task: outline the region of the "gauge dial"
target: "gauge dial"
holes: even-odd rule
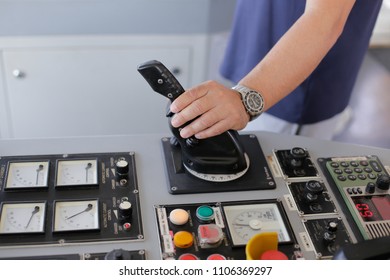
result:
[[[94,230],[99,229],[99,217],[98,200],[81,200],[77,201],[57,201],[55,204],[55,208],[54,225],[53,232],[71,231]]]
[[[278,232],[278,242],[289,242],[291,239],[288,232],[276,203],[263,203],[259,204],[235,205],[224,206],[223,208],[227,221],[230,234],[233,244],[237,246],[246,245],[250,238],[254,235],[261,232]]]
[[[4,203],[2,204],[0,220],[0,234],[23,233],[40,233],[44,232],[46,202],[30,202],[28,203]]]
[[[6,184],[5,189],[31,188],[38,187],[48,187],[48,179],[49,161],[38,161],[36,162],[10,162],[8,167],[8,171]]]
[[[94,185],[98,184],[97,159],[88,159],[84,160],[61,160],[57,162],[57,175],[56,186],[64,186],[87,185]]]

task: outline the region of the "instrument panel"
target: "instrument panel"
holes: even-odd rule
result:
[[[64,245],[69,243],[110,242],[124,240],[128,242],[139,241],[143,239],[143,232],[138,189],[134,152],[119,153],[67,154],[28,156],[7,156],[0,159],[1,176],[0,181],[0,247],[49,245]]]
[[[232,190],[217,182],[206,183],[195,177],[191,177],[192,184],[199,182],[199,189],[208,184],[218,191],[190,191],[187,187],[183,193],[171,192],[167,164],[172,162],[172,157],[167,161],[164,145],[169,142],[164,135],[115,136],[73,141],[69,139],[48,139],[41,142],[28,140],[19,142],[3,141],[0,150],[0,203],[0,259],[7,259],[168,259],[214,259],[218,260],[245,259],[245,248],[250,238],[259,233],[276,232],[278,240],[276,249],[289,259],[332,259],[340,248],[364,241],[389,236],[389,191],[387,183],[390,151],[331,142],[320,143],[313,139],[259,132],[246,135],[244,139],[256,140],[262,152],[248,155],[264,163],[265,182],[272,182],[274,186],[261,189],[246,188]],[[191,175],[180,169],[187,177]]]

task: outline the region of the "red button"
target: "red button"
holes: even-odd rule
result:
[[[123,227],[125,231],[129,231],[131,228],[131,224],[127,222],[123,224]]]
[[[188,253],[180,255],[178,259],[181,260],[198,260],[198,259],[195,255]]]
[[[260,258],[262,260],[288,260],[288,258],[283,252],[276,250],[268,250],[263,253]]]
[[[223,255],[219,254],[213,254],[209,256],[208,256],[207,260],[226,260],[226,259]]]

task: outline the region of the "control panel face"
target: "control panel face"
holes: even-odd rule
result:
[[[314,163],[310,156],[308,151],[301,147],[294,147],[288,150],[275,150],[274,153],[281,170],[285,178],[291,180],[295,179],[308,178],[315,177],[313,178],[320,177]]]
[[[212,182],[193,176],[184,169],[174,147],[167,138],[160,139],[166,164],[173,164],[172,170],[165,170],[166,177],[156,180],[162,185],[145,185],[146,201],[154,201],[143,209],[149,211],[148,227],[153,224],[155,232],[148,230],[149,240],[144,239],[144,234],[135,157],[135,152],[68,154],[25,156],[8,156],[0,158],[0,246],[4,252],[7,248],[36,248],[68,244],[109,243],[119,244],[114,250],[69,254],[35,255],[28,257],[14,257],[9,259],[148,259],[148,248],[159,252],[151,258],[160,258],[164,260],[242,260],[247,258],[246,249],[256,235],[270,233],[277,237],[277,256],[289,259],[332,259],[339,249],[360,241],[390,236],[390,179],[386,169],[377,156],[333,157],[314,160],[309,149],[297,147],[276,150],[266,159],[256,137],[246,135],[239,138],[247,149],[251,164],[246,174],[236,180],[228,182]],[[208,193],[221,200],[199,201],[198,193]],[[252,199],[249,191],[255,192],[257,198],[264,197],[260,199]],[[182,194],[186,202],[176,204]],[[260,166],[263,173],[257,172]]]
[[[281,203],[276,200],[259,200],[255,201],[221,202],[179,205],[181,204],[155,206],[162,257],[164,259],[204,259],[246,259],[245,246],[254,235],[264,232],[276,232],[278,237],[278,249],[286,255],[288,259],[296,259],[300,257],[301,253]]]
[[[390,193],[389,188],[390,182],[390,178],[378,157],[370,155],[371,156],[347,157],[339,157],[319,159],[330,180],[331,185],[338,191],[339,196],[343,203],[346,212],[350,214],[355,222],[358,229],[364,239],[371,239],[390,236]]]
[[[136,177],[135,156],[133,152],[123,153],[52,155],[4,157],[0,158],[0,247],[8,246],[77,243],[103,241],[134,241],[143,239],[143,235],[138,186]]]
[[[352,243],[352,239],[345,226],[339,210],[336,206],[325,178],[321,177],[311,156],[307,149],[299,147],[294,147],[287,150],[275,150],[274,154],[283,177],[289,190],[289,195],[286,195],[293,211],[297,211],[302,223],[305,227],[305,231],[299,233],[307,251],[313,251],[316,259],[331,259],[337,250],[346,245]]]

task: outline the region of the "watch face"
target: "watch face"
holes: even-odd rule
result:
[[[248,111],[253,114],[258,114],[262,112],[264,106],[264,102],[262,96],[258,93],[254,91],[249,91],[246,95],[244,100]]]

